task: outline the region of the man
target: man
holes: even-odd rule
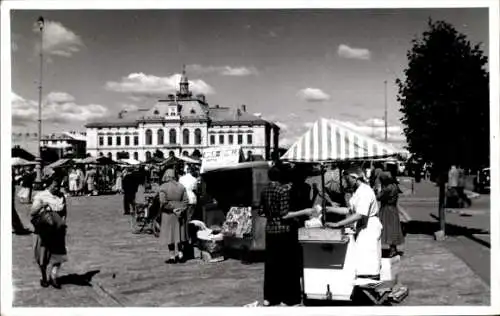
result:
[[[127,167],[124,172],[123,176],[122,185],[124,194],[123,197],[123,203],[124,215],[131,215],[131,209],[135,212],[135,196],[137,192],[138,186],[138,180],[135,173]]]
[[[458,170],[456,167],[456,165],[452,165],[449,171],[448,176],[448,188],[446,206],[451,207],[457,204],[458,204],[458,181],[459,175]]]
[[[290,195],[291,187],[287,180],[286,174],[282,167],[273,166],[269,171],[268,175],[271,182],[268,185],[261,193],[261,201],[262,213],[267,217],[266,232],[266,250],[264,285],[264,305],[271,306],[283,304],[290,305],[300,304],[301,300],[300,273],[300,258],[298,258],[298,233],[292,220],[283,219],[290,211]]]
[[[183,185],[186,190],[189,202],[188,201],[188,206],[186,212],[186,218],[188,224],[192,219],[192,217],[196,208],[197,201],[197,197],[195,193],[197,189],[198,180],[196,176],[196,170],[192,167],[188,167],[187,173],[179,178],[179,183]],[[187,235],[191,241],[189,234],[187,234]],[[189,225],[186,225],[186,229],[187,227]]]
[[[96,183],[97,173],[95,168],[94,167],[90,167],[85,176],[85,181],[87,185],[87,189],[88,193],[89,196],[93,195],[96,190]]]
[[[460,166],[459,166],[457,170],[458,177],[456,190],[458,195],[460,207],[463,207],[463,202],[465,201],[469,207],[471,206],[472,202],[469,198],[465,193],[465,188],[466,178],[464,169]]]

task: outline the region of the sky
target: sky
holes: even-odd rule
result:
[[[104,11],[88,10],[68,11],[16,10],[11,12],[12,91],[12,132],[37,133],[38,82],[40,70],[40,33],[35,26],[39,15],[45,18],[43,78],[43,134],[70,130],[85,131],[84,125],[94,119],[116,119],[119,110],[151,107],[157,99],[177,90],[181,70],[185,63],[193,92],[205,94],[210,105],[236,107],[246,104],[248,112],[261,114],[263,118],[276,122],[281,128],[281,145],[290,145],[320,117],[339,119],[357,130],[379,139],[384,138],[384,81],[387,81],[388,130],[389,142],[404,146],[395,78],[404,79],[403,72],[408,63],[406,53],[411,47],[411,40],[425,32],[428,19],[448,21],[474,44],[483,43],[482,49],[488,56],[488,8],[422,9],[377,9],[267,10],[122,10]]]

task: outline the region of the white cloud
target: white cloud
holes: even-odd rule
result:
[[[217,73],[224,76],[245,76],[256,75],[259,73],[255,67],[250,67],[240,66],[236,67],[228,66],[204,66],[197,64],[193,64],[187,66],[188,71],[199,74],[210,73]]]
[[[345,58],[354,59],[369,60],[371,57],[371,53],[368,49],[362,48],[354,48],[344,44],[340,44],[338,48],[338,52],[337,50],[339,56]]]
[[[275,124],[279,127],[281,132],[283,132],[283,131],[288,129],[289,128],[288,124],[282,122],[276,121]]]
[[[309,102],[320,102],[325,101],[330,99],[330,96],[324,92],[320,89],[314,88],[307,88],[300,90],[297,94],[299,97]]]
[[[82,122],[106,116],[108,113],[108,109],[101,105],[96,104],[80,105],[74,102],[74,97],[67,93],[63,92],[51,92],[46,97],[43,103],[42,112],[42,120],[52,122],[65,122],[69,121],[76,122]],[[37,101],[25,99],[15,93],[12,93],[12,117],[13,125],[22,126],[29,122],[35,122],[38,118],[38,105]]]
[[[51,55],[66,57],[71,57],[74,53],[79,52],[81,47],[83,47],[83,42],[79,36],[69,29],[64,26],[59,22],[46,20],[43,32],[43,51]],[[35,22],[33,29],[34,32],[40,32],[37,24]],[[40,47],[38,43],[35,50],[39,51]]]
[[[142,73],[130,73],[127,77],[123,77],[120,82],[110,81],[106,83],[106,89],[113,91],[125,93],[129,93],[136,96],[150,96],[159,97],[164,96],[169,93],[173,93],[178,90],[181,77],[181,74],[175,74],[169,77],[159,77]],[[216,93],[212,87],[202,80],[189,80],[190,88],[193,93],[210,94]]]
[[[130,112],[136,111],[140,108],[137,105],[133,104],[122,104],[121,107],[122,110]]]
[[[380,141],[385,141],[385,125],[383,120],[376,118],[372,118],[363,122],[340,121],[345,125],[350,128],[365,135],[372,137]],[[406,138],[403,132],[402,126],[398,125],[388,125],[387,131],[389,143],[402,143],[406,142]],[[377,124],[370,124],[375,123]]]

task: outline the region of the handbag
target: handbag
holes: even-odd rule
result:
[[[62,218],[58,213],[53,211],[49,206],[46,206],[44,211],[38,213],[32,216],[31,221],[37,232],[41,229],[48,229],[46,228],[57,230],[62,228],[66,226]]]

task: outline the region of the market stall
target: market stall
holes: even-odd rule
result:
[[[265,250],[265,218],[258,216],[261,192],[268,182],[268,171],[271,163],[265,161],[247,162],[242,162],[241,149],[233,147],[224,147],[226,148],[210,149],[205,151],[202,163],[202,196],[200,201],[203,205],[202,220],[208,227],[215,226],[221,227],[224,238],[224,247],[226,252],[237,251],[243,251],[247,254]]]
[[[76,163],[81,165],[85,165],[87,171],[91,167],[96,169],[97,183],[97,192],[100,194],[105,193],[109,193],[113,192],[113,187],[115,183],[115,167],[119,163],[108,157],[100,156],[102,157],[88,157],[77,161]]]
[[[299,232],[299,238],[303,251],[303,295],[305,299],[334,300],[349,301],[354,298],[354,294],[360,291],[375,304],[381,304],[387,301],[392,289],[391,284],[395,281],[394,270],[391,264],[394,260],[386,258],[382,258],[382,269],[380,281],[356,278],[354,261],[359,259],[355,257],[354,230],[350,227],[335,229],[326,227],[326,200],[322,198],[322,222],[315,228],[307,227],[301,228]],[[321,169],[321,189],[325,193],[325,186],[324,175],[327,165],[337,164],[348,161],[360,163],[364,160],[388,157],[397,154],[396,150],[388,145],[355,131],[339,121],[320,119],[301,137],[290,148],[281,158],[286,162],[319,164]]]

